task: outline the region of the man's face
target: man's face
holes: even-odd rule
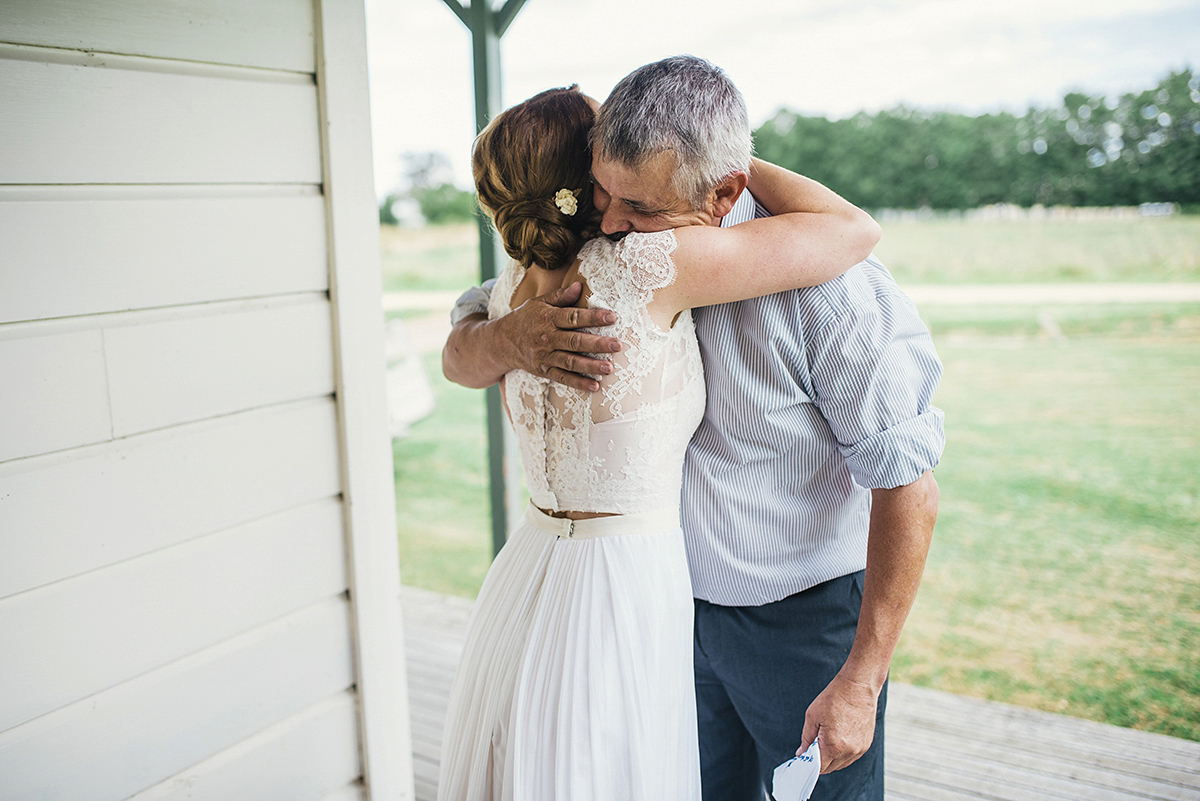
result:
[[[594,205],[602,214],[601,231],[612,238],[618,238],[631,231],[652,232],[690,225],[713,224],[712,209],[696,209],[686,200],[679,196],[671,180],[676,164],[675,154],[669,151],[657,154],[635,169],[617,162],[594,157],[592,168],[594,184]]]

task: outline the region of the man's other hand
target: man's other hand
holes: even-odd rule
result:
[[[868,684],[854,681],[838,675],[812,703],[806,713],[801,746],[797,754],[803,753],[814,740],[818,738],[822,764],[820,773],[824,774],[847,767],[867,751],[874,737],[878,691]]]

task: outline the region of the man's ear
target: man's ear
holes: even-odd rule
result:
[[[748,176],[746,172],[740,171],[735,171],[726,176],[713,190],[712,213],[714,218],[718,219],[722,218],[731,211],[738,198],[748,185]]]

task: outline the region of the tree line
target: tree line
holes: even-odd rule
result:
[[[754,132],[757,155],[825,183],[857,205],[869,209],[967,209],[989,204],[1103,206],[1173,201],[1190,211],[1200,211],[1200,76],[1189,68],[1169,74],[1151,89],[1119,96],[1094,96],[1077,92],[1066,94],[1059,106],[1028,109],[1024,114],[998,113],[973,116],[943,111],[931,112],[903,107],[836,120],[804,115],[783,108]]]
[[[1153,88],[1117,96],[1068,93],[1056,107],[1032,107],[1020,115],[1004,112],[974,116],[942,111],[926,111],[902,107],[835,120],[782,109],[753,133],[758,156],[818,180],[865,209],[967,209],[1000,202],[1017,205],[1122,206],[1149,203],[1177,203],[1189,212],[1200,212],[1200,75],[1189,68],[1170,73]],[[470,220],[476,212],[473,193],[457,188],[450,180],[450,163],[443,153],[405,153],[402,186],[380,204],[380,222],[397,223],[396,209],[408,202],[430,223]]]
[[[409,151],[401,155],[402,170],[398,186],[379,202],[380,223],[392,225],[415,221],[413,215],[418,213],[421,221],[436,225],[472,220],[477,211],[474,193],[460,189],[452,183],[451,162],[445,154],[437,151]]]

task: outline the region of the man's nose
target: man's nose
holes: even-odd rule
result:
[[[625,232],[632,230],[631,224],[627,216],[623,215],[615,207],[619,204],[614,204],[610,203],[603,211],[601,223],[601,230],[606,235]]]

